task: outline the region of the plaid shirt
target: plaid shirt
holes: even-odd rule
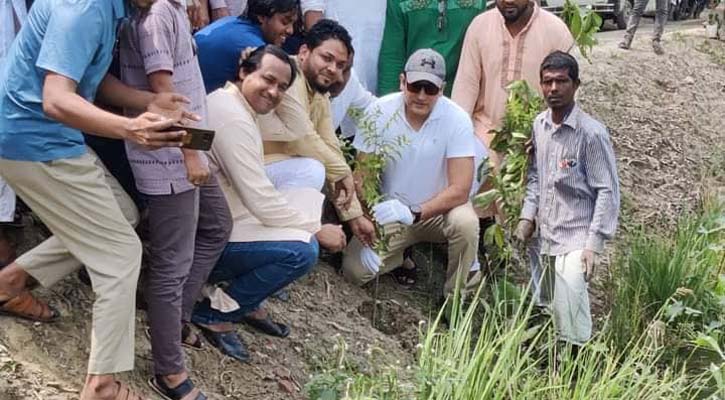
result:
[[[618,219],[620,195],[614,152],[606,127],[575,106],[558,128],[551,120],[551,111],[547,110],[535,119],[533,131],[533,157],[529,166],[527,188],[521,218],[538,221],[542,253],[552,256],[566,254],[575,250],[586,249],[601,253],[605,241],[614,236]]]

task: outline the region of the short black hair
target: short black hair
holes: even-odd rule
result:
[[[268,54],[274,56],[289,65],[291,73],[289,87],[293,84],[297,75],[297,70],[295,65],[287,53],[279,47],[270,44],[258,47],[251,52],[247,58],[240,60],[236,77],[237,81],[242,70],[246,74],[250,74],[256,71],[260,66],[264,55]]]
[[[248,2],[246,15],[248,19],[256,23],[259,23],[259,17],[272,17],[274,14],[285,13],[298,10],[298,0],[249,0]]]
[[[578,84],[579,82],[579,68],[578,63],[575,58],[568,53],[560,51],[556,51],[549,54],[543,61],[540,68],[540,78],[543,77],[543,72],[546,70],[561,70],[566,69],[571,80]]]
[[[329,19],[321,19],[310,28],[306,33],[304,37],[303,42],[311,52],[323,42],[330,39],[340,40],[344,45],[350,55],[354,54],[354,49],[352,43],[352,38],[346,29],[336,21]]]

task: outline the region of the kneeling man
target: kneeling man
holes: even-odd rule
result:
[[[405,248],[420,242],[448,243],[448,263],[444,292],[449,295],[456,287],[457,277],[461,277],[460,287],[464,287],[472,265],[476,260],[479,230],[478,220],[469,200],[474,171],[475,140],[472,123],[468,114],[442,94],[445,82],[445,61],[440,54],[431,49],[420,49],[410,56],[400,77],[400,92],[388,95],[377,100],[368,108],[367,116],[375,119],[374,126],[378,128],[376,143],[394,143],[405,137],[398,156],[388,161],[382,175],[382,191],[385,201],[372,206],[373,215],[379,224],[383,225],[388,244],[387,249],[377,257],[357,238],[351,241],[345,252],[343,270],[346,277],[355,283],[363,284],[373,279],[377,274],[390,272],[402,264]],[[377,150],[363,133],[355,137],[354,145],[363,157]]]

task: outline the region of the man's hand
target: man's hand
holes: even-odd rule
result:
[[[190,100],[184,96],[175,93],[168,92],[164,93],[155,93],[151,102],[147,107],[147,111],[164,116],[181,124],[188,124],[191,122],[200,121],[201,117],[193,113],[187,111],[185,107],[190,104]]]
[[[211,17],[211,21],[215,21],[219,19],[223,18],[227,16],[230,16],[230,13],[227,7],[223,7],[216,9],[212,9]]]
[[[399,222],[406,225],[412,225],[415,219],[409,207],[405,205],[395,198],[384,202],[382,202],[373,207],[373,215],[375,219],[380,225],[384,225],[395,222]]]
[[[200,151],[196,150],[186,149],[187,150],[182,150],[184,155],[184,161],[187,172],[187,178],[192,185],[199,186],[205,184],[209,179],[211,174],[207,163],[204,159],[205,156]]]
[[[524,242],[530,239],[533,234],[534,230],[534,222],[526,219],[521,219],[518,223],[517,227],[513,235],[520,241]]]
[[[594,273],[595,265],[595,253],[591,250],[586,250],[586,249],[582,251],[581,258],[582,265],[584,268],[584,278],[587,283],[592,279]]]
[[[341,180],[335,182],[334,187],[334,199],[336,205],[343,208],[347,210],[349,208],[352,201],[355,195],[355,186],[354,181],[352,175],[347,175]]]
[[[374,274],[377,274],[381,265],[382,265],[382,261],[379,256],[372,248],[368,247],[363,247],[360,253],[360,261],[364,267]]]
[[[209,20],[208,15],[203,6],[198,0],[194,0],[187,3],[187,11],[190,22],[193,29],[200,29],[209,24]],[[206,5],[206,1],[204,5]]]
[[[342,251],[346,245],[346,236],[340,225],[328,224],[324,224],[319,231],[315,235],[320,245],[329,251],[334,253]]]
[[[368,218],[364,216],[360,216],[351,220],[348,222],[353,234],[363,245],[371,247],[376,240],[376,234],[374,225]]]
[[[182,130],[178,131],[162,132],[161,131],[175,124],[175,121],[154,113],[146,112],[133,119],[130,119],[122,135],[124,139],[152,149],[163,147],[182,147],[182,138],[187,133]]]

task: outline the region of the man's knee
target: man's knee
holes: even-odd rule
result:
[[[310,187],[314,188],[318,190],[322,190],[325,182],[325,168],[323,164],[316,159],[306,158],[305,160],[304,171],[306,171],[306,184]]]
[[[308,243],[300,249],[297,258],[298,258],[296,270],[296,278],[306,275],[316,264],[318,259],[319,253],[319,246],[314,239]]]
[[[448,229],[453,237],[454,236],[477,240],[479,235],[479,220],[473,208],[468,204],[452,209],[448,216]]]
[[[374,279],[376,275],[362,264],[359,259],[359,252],[350,252],[346,249],[343,259],[342,268],[343,276],[351,283],[357,286],[361,286]]]

